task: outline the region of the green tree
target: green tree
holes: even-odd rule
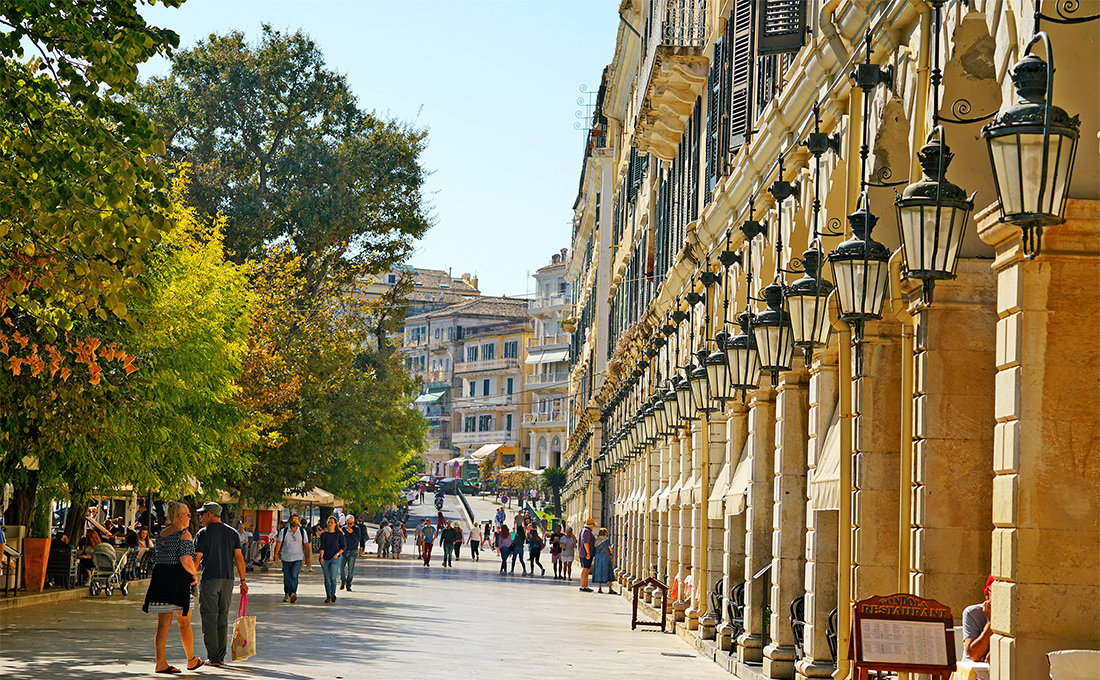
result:
[[[124,99],[137,85],[137,65],[178,45],[177,34],[147,25],[138,12],[136,0],[8,0],[0,5],[0,302],[0,318],[12,312],[31,316],[44,341],[54,341],[59,331],[73,329],[74,318],[88,317],[129,319],[129,302],[140,295],[144,253],[158,240],[168,208],[165,177],[152,155],[165,149],[157,131],[138,109]],[[183,0],[162,0],[165,5],[178,6]]]
[[[560,495],[561,489],[567,484],[567,474],[565,469],[560,467],[548,467],[542,471],[541,480],[545,487],[550,489],[553,501],[555,515],[561,517]]]
[[[227,243],[238,261],[264,259],[268,244],[281,243],[301,259],[300,272],[307,282],[303,292],[308,299],[317,301],[328,279],[347,281],[366,270],[378,273],[403,260],[412,252],[412,243],[430,228],[421,192],[425,174],[418,159],[426,143],[427,131],[362,110],[343,76],[327,68],[318,46],[301,31],[286,35],[265,24],[260,42],[251,46],[240,31],[213,36],[173,55],[171,74],[149,80],[135,98],[164,133],[169,157],[187,159],[195,166],[195,180],[190,187],[189,201],[210,217],[221,213],[227,220]]]

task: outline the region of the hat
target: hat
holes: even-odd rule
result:
[[[983,593],[987,595],[989,594],[992,585],[995,580],[995,578],[992,574],[988,577],[986,585],[983,589]]]
[[[586,520],[585,525],[587,526],[592,525],[590,526],[595,526],[596,522],[593,518],[588,518],[590,519]]]
[[[203,512],[208,512],[217,517],[221,517],[222,506],[216,502],[208,501],[199,509],[200,514]]]

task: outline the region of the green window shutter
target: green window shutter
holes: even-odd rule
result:
[[[753,0],[735,0],[736,4],[727,23],[727,42],[731,45],[730,80],[730,108],[729,121],[730,149],[736,149],[748,140],[751,127],[751,87],[753,64],[752,34]]]
[[[807,9],[805,0],[763,0],[760,5],[757,51],[759,55],[783,54],[796,52],[804,45],[807,21]]]

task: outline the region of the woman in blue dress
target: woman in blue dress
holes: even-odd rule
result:
[[[617,594],[613,589],[612,584],[614,580],[612,562],[612,550],[607,529],[601,528],[598,533],[591,575],[592,581],[597,584],[597,592],[602,593],[602,584],[608,584],[608,594]]]

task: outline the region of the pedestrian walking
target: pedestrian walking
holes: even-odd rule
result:
[[[243,596],[248,592],[245,576],[245,564],[239,542],[239,534],[221,521],[222,506],[215,502],[206,502],[198,512],[203,528],[196,533],[195,546],[197,567],[200,573],[199,608],[208,664],[215,667],[224,665],[228,642],[228,619],[234,584],[233,571],[235,566],[240,578],[240,591]]]
[[[595,525],[594,519],[589,518],[586,522],[579,539],[578,547],[581,570],[581,581],[580,590],[584,592],[594,592],[588,586],[592,562],[595,555],[595,536],[592,530]]]
[[[442,564],[444,567],[453,566],[452,558],[454,547],[454,528],[451,522],[447,521],[440,535],[440,539],[443,549],[443,560]]]
[[[561,562],[563,580],[572,580],[571,573],[572,568],[575,557],[576,545],[576,540],[573,534],[572,527],[566,527],[563,535],[560,540],[561,546],[561,553],[559,558]]]
[[[514,573],[515,564],[518,557],[522,571],[522,575],[527,576],[527,567],[523,555],[523,551],[526,535],[526,531],[521,523],[517,523],[512,535],[511,546],[511,568],[510,573]]]
[[[417,525],[415,531],[415,541],[417,552],[417,559],[423,559],[422,549],[423,543],[423,529],[427,523],[427,519],[422,519]]]
[[[501,564],[500,573],[504,575],[507,571],[507,564],[511,549],[512,543],[511,532],[506,524],[501,524],[496,536],[496,546],[501,558]]]
[[[430,567],[431,554],[436,531],[434,527],[429,523],[425,522],[422,532],[422,548],[423,562],[425,567]]]
[[[180,669],[168,664],[166,660],[166,642],[174,611],[176,615],[183,648],[187,657],[187,670],[194,670],[202,666],[204,661],[194,655],[191,616],[194,605],[194,586],[198,584],[195,546],[191,533],[187,530],[190,520],[190,510],[186,504],[173,501],[167,504],[166,512],[168,524],[158,535],[154,557],[155,565],[142,609],[147,613],[156,613],[158,618],[155,636],[156,658],[155,673],[180,673]]]
[[[468,541],[471,554],[471,559],[474,561],[479,561],[480,544],[483,539],[483,537],[480,529],[476,525],[471,528]]]
[[[340,590],[351,591],[356,561],[360,551],[362,538],[361,533],[353,515],[347,514],[345,518],[345,525],[342,530],[345,543],[345,549],[341,556],[340,571]]]
[[[437,515],[436,523],[435,527],[437,537],[445,527],[446,521],[443,513],[440,511]]]
[[[544,547],[544,543],[536,526],[532,524],[527,533],[527,543],[529,560],[532,574],[536,565],[541,569],[541,575],[545,576],[545,570],[540,561],[540,556],[541,552]]]
[[[381,558],[389,557],[390,542],[390,538],[392,534],[388,521],[383,520],[379,526],[375,536],[375,540],[377,547],[377,555]]]
[[[426,486],[422,481],[419,486],[418,495],[420,504],[423,504],[424,500]]]
[[[399,559],[403,548],[403,544],[406,539],[406,530],[404,524],[399,524],[394,529],[393,535],[391,539],[391,556],[395,559]]]
[[[288,522],[277,535],[273,558],[280,561],[282,566],[284,594],[283,602],[296,603],[300,572],[304,561],[306,566],[311,570],[311,547],[306,529],[300,525],[300,517],[296,514],[292,514]]]
[[[453,544],[454,560],[459,560],[461,547],[464,539],[464,534],[458,521],[454,521],[451,526],[454,530],[454,542]]]
[[[319,545],[319,557],[327,596],[324,603],[335,603],[336,599],[337,582],[341,562],[340,558],[346,547],[344,535],[337,528],[337,519],[333,516],[328,516],[326,523],[326,530],[320,534]]]
[[[550,535],[550,547],[553,576],[553,580],[558,580],[563,578],[562,573],[562,563],[560,558],[562,550],[561,540],[562,535],[556,526]]]
[[[609,594],[617,594],[612,587],[614,579],[612,563],[612,550],[607,528],[600,528],[597,534],[597,543],[595,547],[591,573],[592,579],[597,585],[597,592],[602,593],[603,584],[607,584]]]

